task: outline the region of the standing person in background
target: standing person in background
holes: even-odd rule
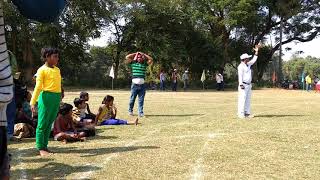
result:
[[[225,86],[224,81],[224,77],[220,72],[219,75],[220,73],[221,83],[221,90],[224,91],[224,84]]]
[[[144,101],[146,90],[145,84],[145,79],[147,67],[153,63],[153,59],[148,55],[144,53],[140,52],[135,52],[137,53],[133,53],[126,56],[126,63],[131,67],[132,77],[131,93],[129,105],[129,110],[128,110],[130,115],[133,115],[133,109],[136,97],[138,94],[139,101],[138,105],[138,109],[139,117],[143,117],[144,115],[143,107],[144,105]]]
[[[165,74],[163,70],[161,70],[159,80],[160,78],[160,90],[165,91],[165,83],[166,79]]]
[[[241,62],[238,67],[238,80],[239,84],[238,89],[238,117],[242,119],[245,118],[251,118],[255,117],[251,114],[251,95],[252,83],[251,85],[252,77],[252,73],[251,66],[257,61],[259,48],[260,48],[260,44],[259,44],[254,47],[255,54],[253,58],[254,59],[249,59],[253,56],[247,54],[247,53],[243,54],[240,56]]]
[[[319,78],[316,76],[314,76],[314,90],[316,90],[316,86],[319,81]]]
[[[186,91],[188,87],[189,76],[188,75],[188,70],[186,70],[183,75],[182,78],[182,79],[184,83],[184,91]]]
[[[219,92],[222,88],[222,82],[221,75],[217,70],[215,76],[215,77],[217,84],[217,89]]]
[[[43,52],[42,56],[44,60],[44,65],[40,67],[37,71],[36,83],[30,104],[31,106],[32,112],[35,112],[35,104],[38,99],[38,123],[36,131],[36,147],[39,151],[40,155],[43,156],[49,155],[50,151],[48,149],[48,142],[51,131],[51,127],[57,116],[61,99],[61,93],[62,89],[61,82],[62,78],[61,77],[60,70],[57,66],[59,59],[59,50],[54,48],[45,48]]]
[[[308,74],[305,79],[306,83],[306,90],[308,91],[312,90],[311,89],[312,80],[310,74]]]
[[[174,69],[172,73],[171,80],[172,78],[172,91],[177,91],[177,84],[178,78],[177,69]]]

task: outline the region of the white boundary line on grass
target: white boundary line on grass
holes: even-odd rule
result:
[[[196,180],[201,179],[201,178],[203,175],[203,170],[202,170],[204,165],[203,164],[203,156],[205,152],[208,147],[209,143],[215,136],[214,134],[209,134],[208,136],[207,134],[207,139],[204,144],[201,150],[200,149],[199,157],[196,161],[195,165],[193,167],[193,173],[191,177],[191,180]]]
[[[128,147],[132,146],[141,141],[149,137],[153,134],[161,130],[159,128],[158,130],[154,130],[150,132],[146,135],[138,139],[126,144],[124,147]],[[112,160],[120,155],[118,154],[120,153],[113,153],[102,160],[102,163],[99,164],[98,167],[102,168]],[[79,179],[91,179],[91,177],[95,172],[92,170],[90,170],[81,174]],[[95,164],[85,164],[88,165],[97,165]]]
[[[163,127],[161,127],[157,129],[150,132],[146,135],[138,139],[126,144],[124,147],[129,147],[134,145],[137,143],[145,141],[145,140],[153,134],[160,131]],[[111,160],[119,156],[119,153],[114,153],[106,157],[103,161],[99,166],[100,168],[104,168],[104,165],[108,164]],[[94,170],[91,169],[88,171],[80,174],[80,178],[78,179],[90,179],[91,176],[95,173]],[[208,113],[201,116],[199,116],[195,118],[192,118],[188,121],[196,120],[203,117],[208,115]],[[178,122],[180,123],[175,123],[172,125],[180,125],[187,124],[189,123],[184,123]],[[89,166],[92,165],[97,165],[95,164],[85,164]],[[146,119],[150,120],[151,119],[145,118]],[[166,126],[164,127],[168,127],[170,126]]]

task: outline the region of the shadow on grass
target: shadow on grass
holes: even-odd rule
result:
[[[97,135],[89,137],[88,136],[87,140],[105,140],[115,139],[119,138],[116,136],[104,136]]]
[[[114,129],[114,127],[104,126],[99,126],[99,128],[96,128],[96,134],[102,133],[106,131],[106,130],[110,130]]]
[[[267,118],[280,117],[296,117],[309,116],[307,115],[283,115],[285,114],[281,115],[273,115],[269,114],[271,115],[255,115],[255,117],[263,117]]]
[[[24,138],[20,140],[9,141],[8,144],[8,145],[13,144],[29,143],[35,143],[35,138]]]
[[[54,162],[49,162],[38,168],[32,169],[27,168],[22,170],[19,170],[19,169],[11,171],[12,175],[15,176],[19,177],[19,176],[23,170],[26,177],[23,178],[27,179],[64,179],[69,175],[74,173],[78,173],[92,171],[96,171],[100,169],[102,169],[98,167],[89,165],[81,166],[72,166],[67,164]]]
[[[181,117],[196,116],[200,116],[205,114],[181,114],[173,115],[161,114],[157,114],[151,115],[153,114],[149,115],[145,115],[148,117]]]
[[[157,149],[161,147],[155,146],[130,146],[128,147],[112,147],[104,148],[84,149],[78,149],[78,147],[50,147],[50,150],[54,152],[53,156],[52,157],[56,156],[60,156],[64,154],[68,155],[77,154],[81,154],[80,157],[90,157],[94,156],[105,155],[115,153],[120,153],[124,152],[135,151],[141,149]],[[32,157],[39,156],[38,152],[35,148],[21,149],[12,148],[8,151],[14,156],[18,154],[23,154],[23,157]],[[24,161],[23,159],[22,162]]]

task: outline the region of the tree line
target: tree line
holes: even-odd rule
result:
[[[188,0],[96,0],[92,1],[82,0],[69,1],[64,13],[57,22],[49,24],[41,24],[30,21],[21,16],[10,2],[4,2],[4,7],[7,39],[9,49],[17,56],[18,64],[26,79],[31,79],[32,75],[41,64],[40,55],[41,48],[47,46],[55,46],[61,50],[60,64],[65,83],[72,85],[106,86],[111,83],[108,74],[110,66],[114,64],[116,80],[119,86],[127,84],[129,75],[127,66],[123,64],[125,55],[130,52],[140,51],[145,52],[153,56],[155,63],[148,71],[149,79],[154,81],[162,69],[169,73],[174,67],[181,71],[189,69],[191,77],[198,80],[203,70],[218,71],[222,72],[229,71],[228,67],[235,68],[239,63],[240,54],[252,51],[252,47],[259,42],[266,45],[261,49],[258,63],[254,69],[255,81],[260,81],[269,64],[280,47],[279,31],[281,22],[283,23],[283,38],[282,45],[295,41],[305,42],[310,41],[319,35],[320,25],[320,3],[316,0]],[[100,37],[102,31],[108,31],[112,35],[104,47],[90,47],[88,43],[90,39]],[[271,44],[269,38],[273,39]]]

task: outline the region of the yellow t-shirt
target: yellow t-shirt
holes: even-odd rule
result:
[[[101,106],[103,107],[99,107],[101,108],[101,112],[97,119],[98,120],[97,124],[100,125],[102,121],[103,122],[105,120],[107,120],[111,118],[112,114],[112,108],[108,109],[106,105]]]
[[[312,82],[312,80],[310,76],[307,76],[306,78],[306,82],[307,84],[311,84]]]
[[[39,95],[41,91],[46,91],[56,93],[61,93],[61,77],[60,70],[58,67],[54,66],[53,68],[49,67],[45,64],[38,69],[37,74],[36,81],[36,85],[33,93],[32,98],[30,102],[31,105],[35,105],[35,104],[38,99]]]

